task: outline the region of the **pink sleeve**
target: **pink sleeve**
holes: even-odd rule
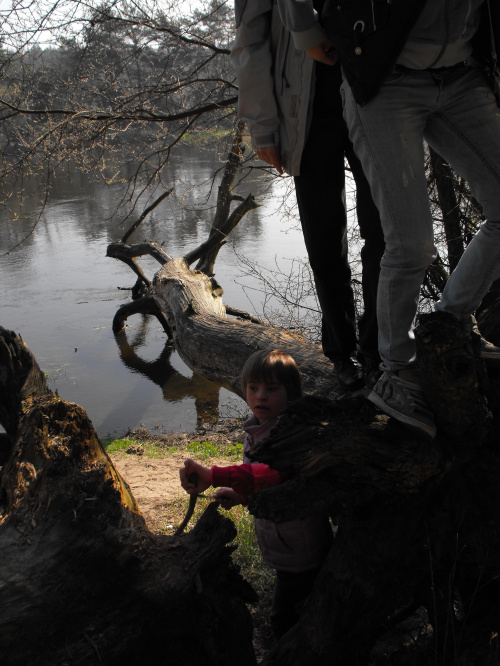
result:
[[[214,488],[223,486],[230,487],[242,497],[244,503],[247,503],[248,497],[259,490],[278,485],[281,481],[281,476],[279,472],[272,469],[267,465],[259,463],[251,464],[245,464],[222,467],[213,466],[211,469],[211,484]]]

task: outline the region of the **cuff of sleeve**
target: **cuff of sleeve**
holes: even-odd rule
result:
[[[226,478],[221,478],[220,475],[225,473],[225,468],[222,467],[212,466],[210,470],[210,481],[213,488],[220,487],[225,485]]]
[[[320,25],[316,23],[316,25],[304,31],[296,32],[292,32],[292,34],[295,46],[298,50],[307,50],[319,45],[326,39],[326,35]]]
[[[280,144],[279,137],[279,131],[263,134],[251,134],[252,145],[254,149],[258,149],[269,148],[277,146]]]

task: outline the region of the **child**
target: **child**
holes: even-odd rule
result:
[[[242,373],[242,388],[253,415],[243,425],[247,434],[244,442],[243,465],[207,468],[188,458],[180,471],[181,485],[189,494],[202,492],[209,487],[229,486],[217,491],[214,496],[224,508],[228,509],[237,504],[247,504],[250,495],[258,490],[279,484],[282,480],[280,473],[261,463],[251,462],[248,454],[252,446],[269,435],[277,420],[278,416],[289,400],[296,400],[302,395],[300,373],[293,358],[280,350],[262,350],[251,355],[245,364]],[[278,523],[269,520],[254,518],[257,536],[264,561],[276,571],[276,576],[271,616],[271,625],[275,636],[279,639],[297,622],[301,604],[309,594],[315,578],[331,544],[332,534],[327,515],[314,515],[306,518]],[[194,472],[197,476],[196,484],[188,479]]]

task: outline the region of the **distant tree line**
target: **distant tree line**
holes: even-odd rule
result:
[[[143,5],[121,2],[95,4],[63,1],[50,8],[37,0],[29,8],[3,12],[0,64],[0,149],[3,155],[1,170],[5,201],[26,175],[41,174],[48,183],[55,168],[69,159],[84,170],[101,170],[112,160],[126,159],[136,164],[136,185],[141,182],[141,188],[156,183],[172,149],[191,131],[231,131],[234,125],[237,88],[228,56],[233,35],[232,3],[211,1],[185,17],[174,3],[147,3]]]

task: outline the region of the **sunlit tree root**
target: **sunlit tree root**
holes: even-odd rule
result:
[[[79,406],[63,401],[47,390],[42,372],[19,336],[0,328],[0,422],[5,425],[11,445],[0,473],[0,587],[1,591],[0,650],[2,666],[85,664],[226,664],[254,664],[251,621],[244,601],[253,598],[252,590],[232,568],[229,544],[235,536],[235,526],[211,505],[193,531],[181,539],[150,534],[129,488],[113,467],[84,411]]]

